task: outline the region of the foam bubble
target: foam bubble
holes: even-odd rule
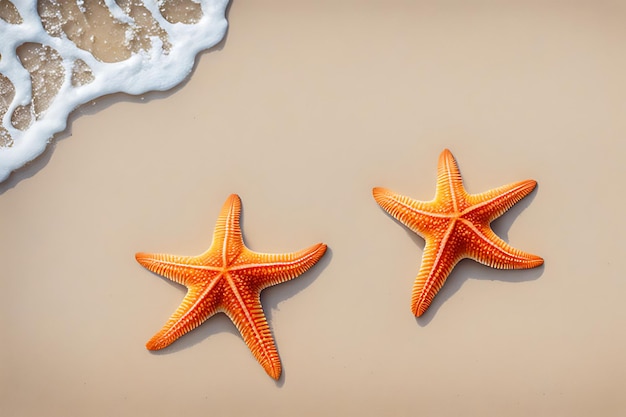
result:
[[[105,95],[120,92],[137,95],[152,91],[168,90],[183,81],[192,69],[196,54],[218,43],[224,36],[227,26],[225,15],[228,0],[84,0],[77,2],[64,2],[24,0],[14,3],[4,1],[0,10],[0,108],[0,182],[5,180],[12,171],[22,166],[42,153],[53,135],[65,129],[69,113],[80,105]]]

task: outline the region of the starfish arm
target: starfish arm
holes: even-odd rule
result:
[[[471,230],[470,235],[470,241],[466,249],[467,256],[485,265],[499,269],[524,269],[533,268],[541,265],[545,262],[541,257],[527,253],[512,247],[505,242],[494,233],[489,226],[476,227],[476,226],[464,221],[463,223]]]
[[[146,347],[149,350],[158,350],[167,347],[180,337],[190,331],[197,327],[217,312],[217,299],[205,296],[211,291],[212,286],[206,286],[201,288],[190,288],[180,305],[161,330],[157,333],[147,342]]]
[[[240,254],[244,246],[240,225],[241,201],[238,195],[232,194],[227,199],[222,208],[215,226],[212,245],[206,253],[220,253],[222,256],[222,261],[223,265],[227,265]]]
[[[467,194],[463,186],[462,178],[455,159],[451,152],[446,148],[439,156],[438,167],[436,192],[434,201],[439,204],[447,211],[459,212],[461,208],[460,206]]]
[[[468,201],[470,205],[462,214],[465,218],[472,218],[474,223],[480,223],[484,222],[489,223],[499,217],[514,205],[534,190],[537,184],[535,180],[526,180],[507,185],[479,194],[468,196]]]
[[[234,272],[247,278],[252,284],[255,289],[259,291],[270,286],[278,284],[292,279],[300,275],[309,269],[319,261],[326,251],[327,247],[324,243],[319,243],[308,248],[296,252],[285,254],[268,254],[258,253],[246,250],[244,255],[239,258],[246,261],[240,265],[235,264],[231,269]]]
[[[451,271],[461,258],[456,252],[448,240],[449,234],[444,239],[436,241],[427,241],[425,247],[420,270],[414,283],[412,294],[411,309],[414,315],[418,317],[422,315],[428,309],[434,298],[442,287]],[[452,225],[449,230],[451,231]]]
[[[269,376],[274,379],[278,379],[282,373],[281,362],[270,329],[263,311],[258,292],[251,291],[249,292],[237,291],[231,280],[232,291],[230,293],[231,297],[225,297],[226,305],[224,311],[231,319],[241,334],[246,344],[253,355],[261,365]]]
[[[135,256],[136,260],[143,266],[150,271],[165,277],[173,281],[183,285],[189,285],[194,283],[198,278],[199,272],[204,270],[208,273],[219,270],[203,264],[202,256],[180,256],[165,254],[156,254],[139,252]]]
[[[373,189],[373,196],[377,203],[388,213],[393,217],[419,235],[426,237],[429,233],[430,226],[435,222],[443,220],[445,221],[446,217],[432,210],[430,203],[416,200],[395,193],[385,188],[377,187]]]

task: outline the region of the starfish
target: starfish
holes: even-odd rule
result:
[[[467,194],[457,164],[451,152],[446,149],[439,156],[436,193],[433,200],[426,202],[414,200],[383,188],[373,188],[373,195],[378,204],[392,216],[426,240],[421,267],[413,287],[411,309],[414,315],[419,317],[426,311],[456,264],[465,257],[491,267],[501,269],[524,269],[536,267],[543,264],[543,258],[523,252],[510,246],[497,236],[490,227],[490,223],[531,192],[536,186],[536,180],[527,180],[507,185],[479,194]]]
[[[301,251],[285,254],[264,254],[251,251],[244,245],[240,224],[241,200],[236,194],[229,196],[222,208],[215,227],[212,244],[206,252],[197,256],[181,256],[162,254],[136,253],[136,260],[149,270],[187,287],[188,291],[179,307],[173,314],[162,329],[146,343],[147,350],[156,350],[164,348],[217,313],[224,312],[236,326],[254,356],[272,378],[279,379],[281,372],[281,363],[260,300],[260,292],[267,287],[290,280],[302,274],[316,263],[326,251],[326,245],[319,243]]]

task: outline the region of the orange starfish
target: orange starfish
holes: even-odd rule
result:
[[[186,286],[188,291],[181,304],[165,325],[145,346],[150,350],[162,349],[218,312],[224,312],[234,323],[254,356],[272,378],[278,379],[281,373],[281,363],[260,302],[260,292],[267,287],[293,279],[313,266],[325,253],[327,246],[321,243],[297,252],[286,254],[264,254],[251,251],[244,244],[239,222],[241,207],[240,198],[234,194],[226,200],[217,221],[211,246],[205,253],[197,256],[181,256],[158,254],[136,253],[136,260],[149,270]]]
[[[511,247],[496,235],[489,226],[491,222],[500,216],[534,189],[537,181],[527,180],[504,186],[479,194],[468,194],[464,188],[461,176],[454,158],[450,151],[446,149],[439,156],[437,184],[435,198],[427,202],[418,201],[392,192],[383,188],[373,188],[373,196],[382,208],[413,231],[423,237],[426,241],[421,267],[413,287],[411,308],[413,313],[419,317],[425,312],[455,266],[462,259],[469,258],[491,267],[502,269],[523,269],[536,267],[543,264],[543,259]]]

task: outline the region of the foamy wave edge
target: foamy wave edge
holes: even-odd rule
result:
[[[165,91],[181,83],[191,72],[197,54],[219,43],[224,36],[228,25],[225,14],[229,0],[199,0],[203,14],[199,21],[192,24],[170,23],[161,16],[156,1],[146,1],[144,5],[152,13],[153,17],[168,34],[171,47],[167,55],[163,52],[161,39],[153,36],[150,50],[136,53],[124,61],[112,63],[98,61],[89,51],[80,49],[66,37],[57,38],[49,35],[44,29],[37,11],[36,0],[14,3],[23,19],[21,24],[9,24],[0,18],[0,31],[3,35],[3,40],[0,44],[0,70],[15,86],[15,94],[1,122],[13,139],[13,146],[0,148],[0,182],[6,180],[13,171],[23,166],[41,154],[55,134],[64,130],[70,113],[79,106],[104,95],[121,92],[133,95],[139,95],[151,91]],[[52,47],[61,55],[65,76],[58,93],[40,119],[34,121],[26,130],[22,131],[12,126],[11,115],[19,105],[28,105],[32,99],[32,87],[29,73],[22,65],[16,53],[16,48],[27,42],[35,42]],[[91,69],[95,79],[88,84],[74,87],[71,82],[72,68],[77,59],[84,61]],[[104,0],[115,18],[128,22],[133,20],[121,10],[114,0]]]

